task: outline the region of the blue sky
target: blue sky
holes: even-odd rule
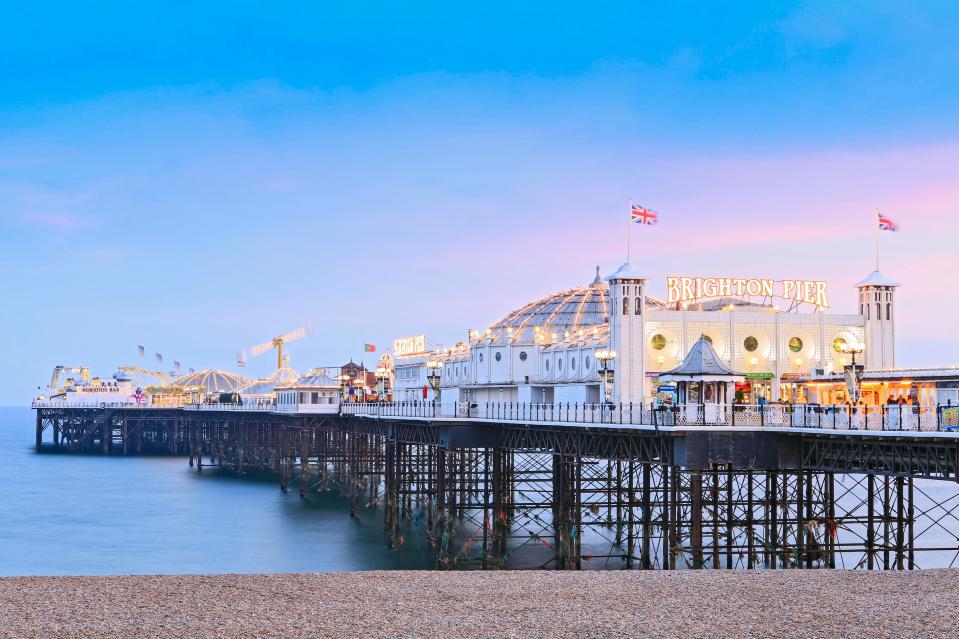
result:
[[[589,281],[596,263],[609,271],[623,260],[625,201],[628,195],[661,211],[662,224],[634,234],[635,261],[649,273],[654,294],[667,274],[725,274],[828,279],[836,311],[853,309],[851,284],[872,269],[872,217],[877,206],[898,219],[904,231],[884,239],[883,270],[902,281],[898,361],[903,365],[959,363],[959,337],[948,321],[930,322],[930,307],[953,317],[959,310],[954,280],[959,171],[959,9],[952,3],[746,3],[674,3],[646,8],[632,3],[477,5],[452,7],[447,3],[229,3],[130,8],[128,3],[98,3],[95,9],[60,2],[8,8],[0,30],[0,262],[7,363],[0,371],[0,403],[24,403],[57,363],[87,363],[101,373],[134,360],[137,343],[193,367],[231,366],[234,351],[309,321],[317,334],[291,349],[291,365],[301,369],[361,357],[364,341],[386,346],[396,336],[423,332],[448,345],[537,296]],[[269,372],[265,357],[250,372]]]

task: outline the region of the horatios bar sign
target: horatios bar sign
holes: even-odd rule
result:
[[[828,308],[827,283],[823,281],[755,279],[720,277],[696,277],[668,276],[667,281],[668,304],[675,304],[709,298],[726,297],[764,297],[768,298],[779,297],[801,303],[808,303],[820,308]]]

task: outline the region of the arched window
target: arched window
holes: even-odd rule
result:
[[[623,313],[624,315],[628,315],[630,311],[629,310],[629,298],[624,296],[623,301]]]
[[[635,300],[635,307],[634,314],[637,315],[641,315],[642,313],[642,298],[640,297],[636,297]]]
[[[882,318],[881,308],[881,304],[877,302],[876,304],[877,314],[877,320],[881,320]]]
[[[891,304],[887,302],[886,307],[886,318],[887,320],[891,320]]]

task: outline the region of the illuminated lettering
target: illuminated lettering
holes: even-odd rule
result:
[[[794,293],[795,289],[795,281],[788,280],[783,282],[783,292],[782,297],[786,299],[790,299]]]
[[[718,284],[717,278],[705,278],[703,281],[702,292],[705,297],[713,297],[717,296]]]
[[[424,353],[426,352],[425,335],[418,335],[416,336],[401,338],[394,340],[393,347],[394,353],[398,356],[405,356]]]
[[[670,275],[667,279],[667,304],[673,304],[677,302],[681,299],[679,278]]]
[[[730,297],[756,297],[775,298],[778,289],[781,298],[797,302],[811,304],[821,309],[829,307],[828,296],[828,286],[826,282],[811,280],[785,280],[712,277],[701,278],[670,276],[667,279],[667,296],[668,304],[686,303],[705,298]]]
[[[815,305],[821,308],[828,307],[827,297],[826,292],[827,282],[818,281],[814,284],[816,284],[816,288]]]

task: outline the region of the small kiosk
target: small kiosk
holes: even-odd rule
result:
[[[291,384],[276,387],[276,411],[291,413],[335,414],[339,412],[339,382],[328,375],[324,369],[314,369]]]
[[[735,384],[745,381],[745,375],[735,372],[722,362],[706,338],[702,336],[692,347],[681,364],[659,377],[659,382],[675,384],[676,388],[680,413],[679,417],[689,423],[699,422],[714,423],[726,420],[735,398]]]

